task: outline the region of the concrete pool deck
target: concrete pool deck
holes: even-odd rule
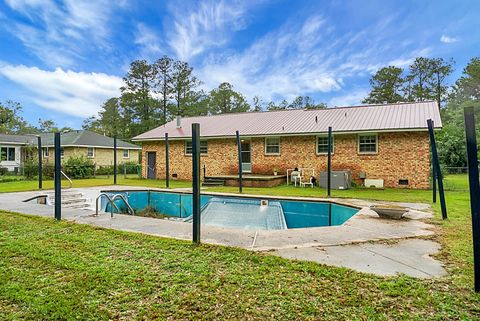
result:
[[[202,242],[211,244],[238,247],[250,250],[266,252],[288,258],[312,261],[324,264],[347,267],[358,271],[383,275],[393,275],[401,273],[415,277],[426,278],[440,276],[446,274],[441,263],[430,256],[439,251],[440,247],[437,243],[423,238],[434,235],[434,226],[424,221],[432,217],[428,205],[416,203],[411,204],[401,203],[411,209],[406,219],[397,221],[379,218],[368,206],[374,204],[392,204],[388,202],[372,202],[363,200],[343,199],[328,199],[276,197],[260,196],[266,198],[324,201],[332,201],[361,208],[357,214],[340,226],[306,228],[282,230],[260,231],[243,230],[202,225]],[[192,223],[119,214],[115,214],[111,219],[109,214],[102,213],[98,216],[94,216],[94,200],[102,190],[146,190],[144,188],[121,186],[106,186],[89,188],[71,189],[83,194],[92,201],[92,207],[87,209],[74,209],[66,208],[62,210],[62,219],[100,227],[191,241],[192,235]],[[15,212],[53,218],[53,206],[21,201],[40,194],[38,192],[0,193],[0,209]],[[214,195],[239,195],[235,194],[208,193]]]

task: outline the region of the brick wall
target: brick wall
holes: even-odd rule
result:
[[[358,153],[357,134],[340,134],[334,135],[334,153],[332,157],[332,170],[350,170],[356,182],[361,183],[358,172],[362,171],[366,173],[367,178],[383,178],[387,187],[402,187],[423,189],[429,187],[429,169],[430,165],[428,132],[399,132],[395,133],[378,133],[378,153],[371,155],[362,155]],[[316,136],[287,136],[280,139],[281,151],[280,155],[265,155],[265,138],[251,138],[252,164],[252,174],[271,174],[275,168],[280,173],[285,173],[288,168],[300,167],[307,168],[315,168],[316,172],[326,171],[327,155],[316,155]],[[202,168],[205,161],[207,169],[207,175],[234,174],[238,171],[237,148],[234,139],[209,139],[208,144],[208,155],[201,155]],[[191,180],[191,155],[185,155],[184,141],[169,141],[170,173],[177,173],[178,179]],[[156,168],[157,178],[165,178],[165,149],[164,142],[144,142],[142,151],[143,155],[143,176],[146,177],[146,153],[150,151],[156,152],[157,157]],[[397,181],[407,179],[409,183],[406,187]]]

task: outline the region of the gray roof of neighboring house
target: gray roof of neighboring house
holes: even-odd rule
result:
[[[427,130],[427,119],[432,119],[436,128],[441,128],[442,124],[437,103],[432,101],[427,102],[405,103],[330,108],[314,110],[284,110],[264,112],[253,112],[182,118],[181,123],[181,128],[177,128],[175,120],[133,138],[134,141],[157,140],[163,140],[166,132],[171,139],[191,138],[191,123],[200,123],[200,136],[205,137],[233,137],[237,129],[242,136],[291,135],[326,133],[330,125],[334,132],[400,131],[410,131]]]
[[[113,138],[105,136],[86,130],[72,130],[74,131],[64,132],[61,135],[61,145],[66,147],[69,146],[100,147],[105,148],[113,148]],[[0,135],[0,143],[14,143],[22,145],[30,144],[33,145],[37,145],[37,135]],[[42,147],[53,147],[54,143],[54,133],[43,133],[39,135],[42,139]],[[117,140],[117,147],[124,149],[126,148],[131,149],[141,149],[141,147],[121,140]]]

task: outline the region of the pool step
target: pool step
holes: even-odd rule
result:
[[[202,185],[203,186],[224,186],[225,184],[225,180],[223,179],[207,177],[205,177],[203,182]]]
[[[61,203],[63,208],[85,208],[90,207],[90,203],[88,199],[84,197],[84,194],[80,192],[62,190],[61,195]],[[51,205],[55,205],[55,193],[52,191],[45,192],[49,197]]]

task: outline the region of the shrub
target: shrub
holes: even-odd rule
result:
[[[63,165],[63,169],[66,175],[73,179],[86,178],[92,177],[94,172],[94,165],[92,161],[82,155],[80,156],[75,156],[69,157],[67,161],[65,161]]]
[[[29,180],[32,179],[37,176],[38,172],[38,159],[36,158],[28,158],[24,163],[24,170],[23,172],[25,179]]]
[[[0,167],[0,175],[3,176],[7,174],[8,173],[8,169],[4,167]]]

